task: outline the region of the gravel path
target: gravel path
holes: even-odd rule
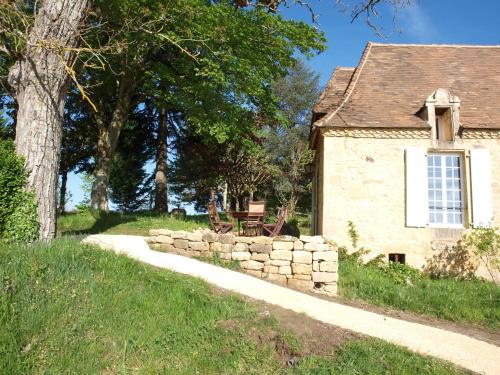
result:
[[[254,277],[174,254],[163,253],[150,250],[143,237],[119,235],[93,235],[86,238],[84,242],[96,245],[104,249],[128,256],[150,265],[201,278],[210,283],[225,289],[279,306],[299,313],[303,313],[317,320],[406,347],[415,352],[436,357],[453,363],[467,369],[483,374],[500,375],[500,347],[457,333],[421,324],[406,321],[321,299],[264,281]]]

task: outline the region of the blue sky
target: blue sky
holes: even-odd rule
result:
[[[388,7],[381,9],[378,25],[384,30],[383,37],[377,36],[371,28],[361,19],[351,23],[349,13],[342,13],[340,6],[335,6],[336,0],[309,0],[309,4],[313,7],[318,15],[318,27],[325,32],[328,42],[328,49],[322,54],[311,59],[307,62],[311,69],[321,75],[321,85],[325,84],[336,66],[356,66],[367,42],[434,44],[469,44],[500,45],[500,0],[417,0],[413,6],[400,10],[396,14]],[[69,175],[68,188],[72,195],[72,199],[67,208],[71,209],[82,200],[83,194],[80,187],[81,183],[79,176]],[[279,11],[287,18],[300,19],[310,23],[311,17],[307,10],[299,5]],[[392,20],[395,14],[395,26]],[[348,3],[352,0],[343,0]]]

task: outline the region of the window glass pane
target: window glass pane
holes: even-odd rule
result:
[[[454,225],[458,225],[462,224],[463,216],[463,206],[461,188],[462,183],[461,179],[460,162],[460,155],[435,155],[428,155],[428,193],[429,223],[433,224]]]

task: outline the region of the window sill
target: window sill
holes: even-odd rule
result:
[[[443,225],[437,224],[428,224],[427,227],[433,229],[465,229],[464,225],[463,224],[457,225],[441,224]]]

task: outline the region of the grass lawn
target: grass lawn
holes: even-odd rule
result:
[[[149,229],[167,228],[173,230],[186,230],[191,231],[200,228],[207,228],[209,225],[208,215],[196,215],[188,216],[183,220],[167,215],[161,215],[152,211],[140,211],[128,213],[112,212],[108,214],[98,214],[89,212],[73,213],[68,213],[63,215],[58,218],[58,231],[60,235],[75,234],[94,234],[98,233],[115,234],[141,235],[145,236],[149,235]]]
[[[432,279],[424,277],[410,284],[397,284],[382,270],[374,266],[360,266],[355,261],[344,260],[339,263],[339,292],[341,296],[351,299],[361,299],[370,303],[430,315],[457,322],[477,324],[493,330],[500,329],[500,287],[491,282],[479,280],[463,281],[448,279]]]
[[[274,318],[260,314],[254,306],[233,295],[218,294],[202,281],[138,263],[125,257],[81,245],[68,236],[48,245],[22,246],[0,245],[0,373],[10,374],[33,373],[177,373],[192,374],[239,373],[272,374],[281,372],[292,373],[385,374],[389,373],[424,374],[449,374],[462,373],[459,369],[443,362],[411,353],[401,348],[372,339],[349,341],[331,356],[304,356],[294,368],[286,368],[275,347],[265,342],[258,342],[249,332],[281,331]],[[300,354],[300,342],[290,333],[282,332],[283,339]]]

